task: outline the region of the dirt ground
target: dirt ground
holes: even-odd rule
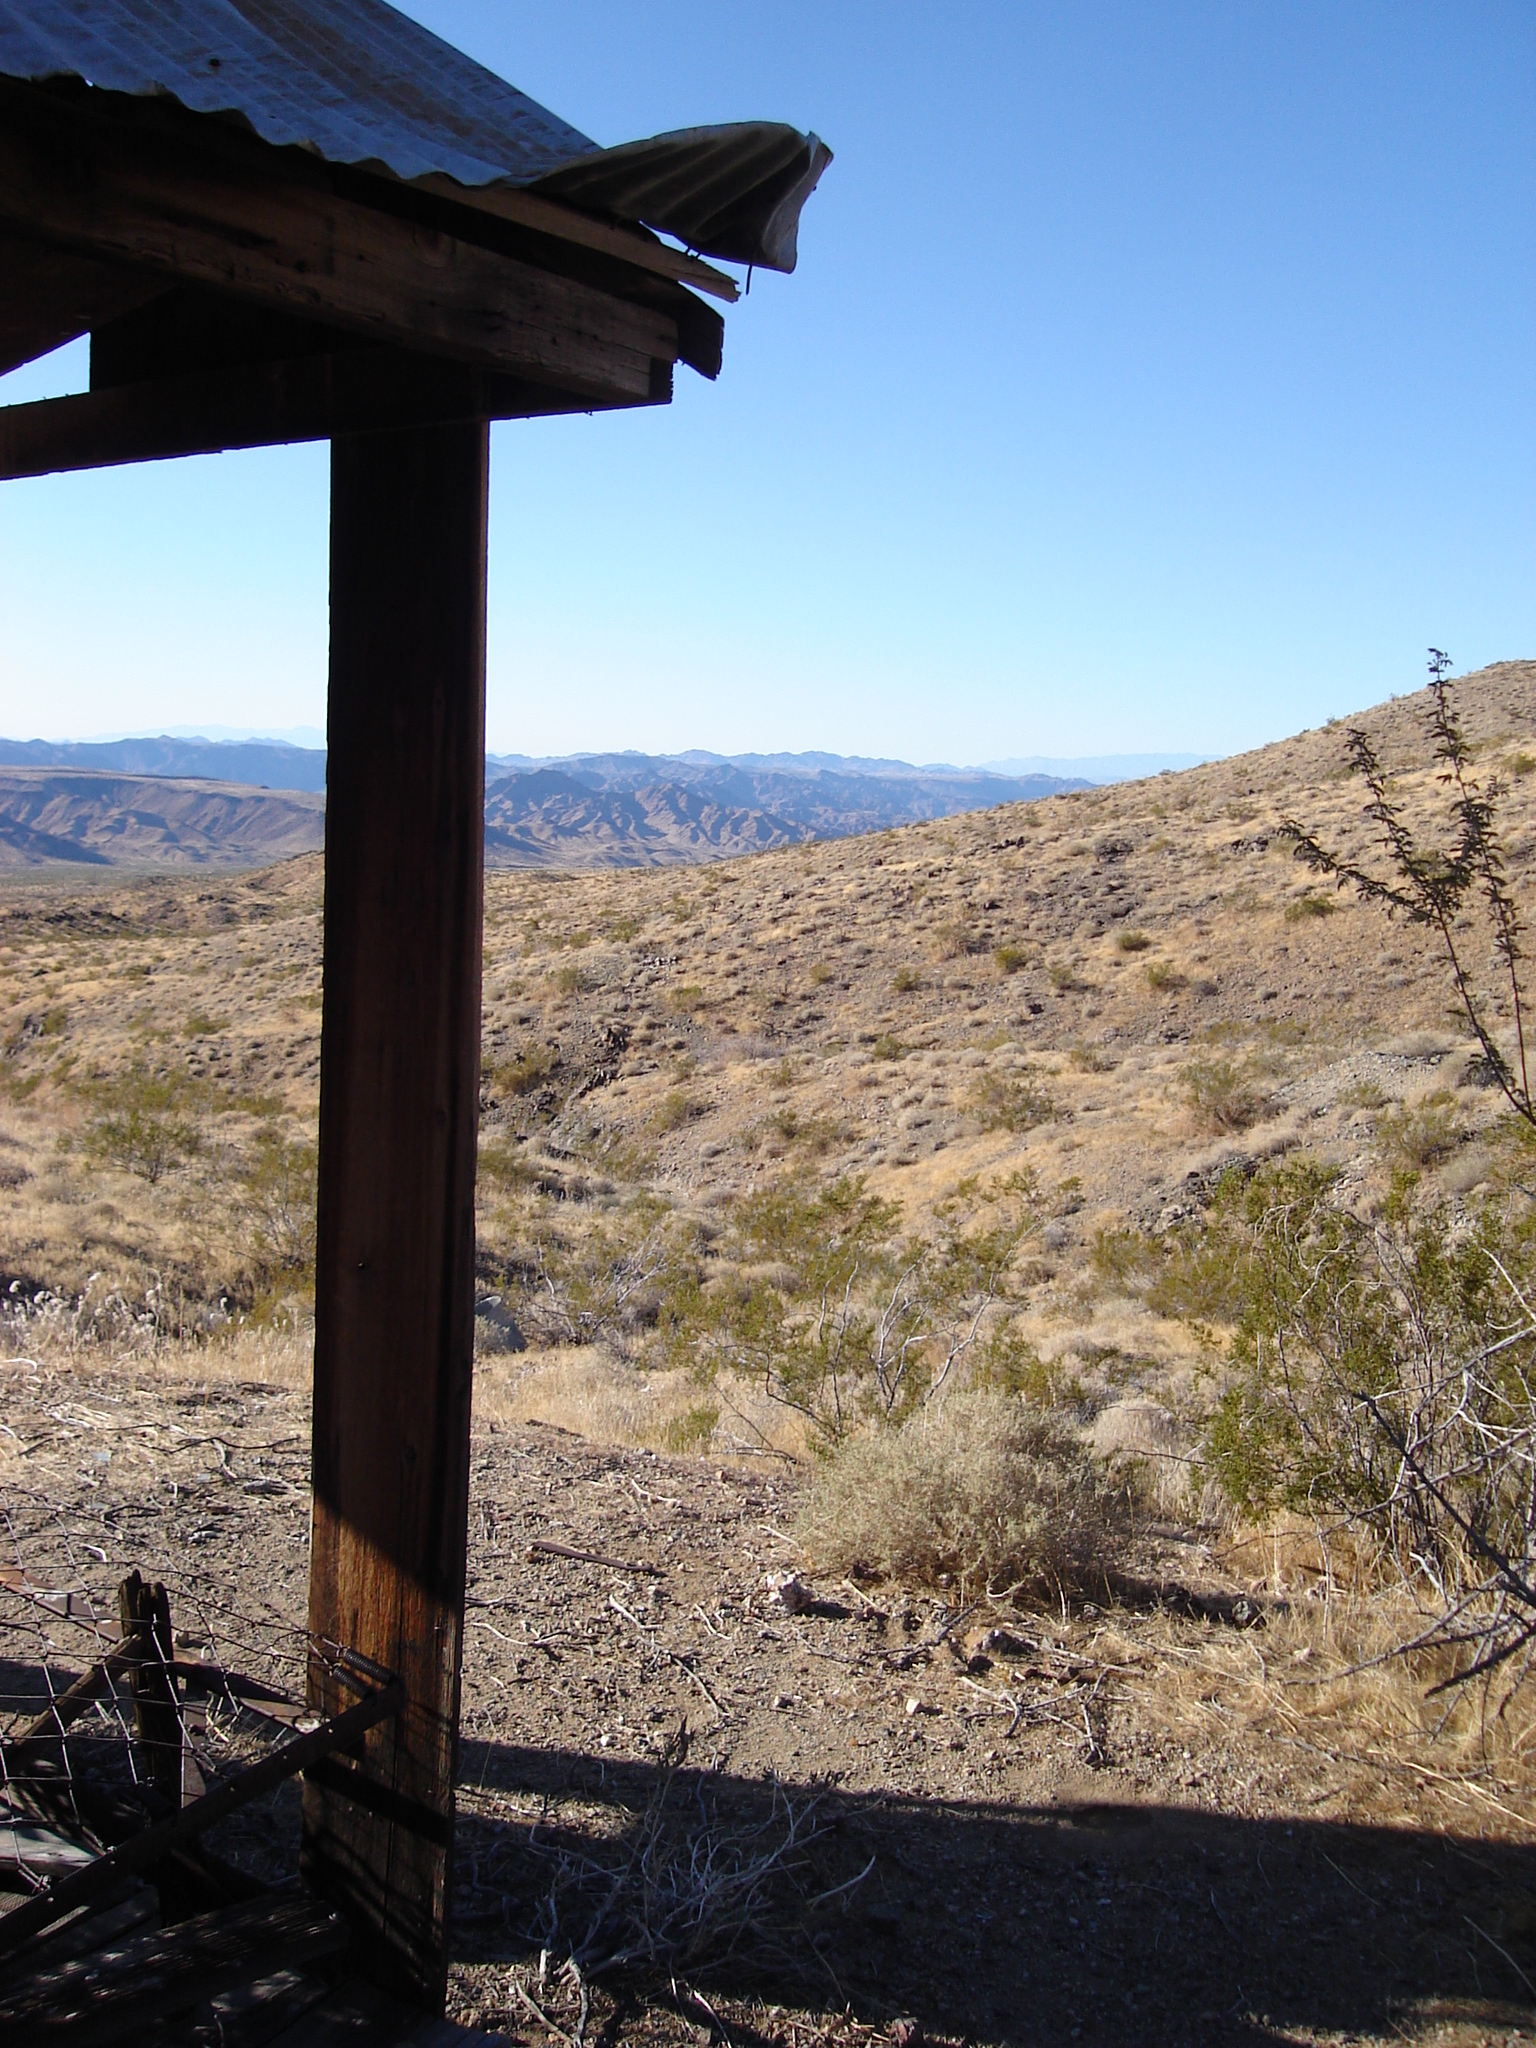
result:
[[[794,1538],[800,1477],[789,1471],[599,1447],[552,1427],[500,1422],[482,1408],[475,1425],[451,2012],[529,2043],[549,2044],[576,2028],[580,1999],[558,1959],[669,1931],[663,1966],[596,1974],[587,2040],[805,2044],[885,2038],[898,2018],[952,2041],[1513,2041],[1536,2027],[1536,1834],[1516,1793],[1486,1774],[1443,1772],[1429,1747],[1379,1745],[1347,1684],[1311,1684],[1313,1620],[1265,1602],[1197,1542],[1150,1534],[1129,1589],[1065,1613],[957,1612],[888,1586],[818,1582]],[[187,1654],[208,1643],[248,1674],[295,1684],[307,1573],[308,1406],[303,1383],[13,1363],[6,1366],[0,1469],[12,1558],[40,1582],[90,1588],[106,1609],[127,1567],[164,1579]],[[88,1662],[79,1633],[0,1593],[8,1629],[3,1680],[10,1712],[39,1697],[38,1652],[60,1679]],[[259,1869],[291,1868],[297,1807],[291,1792],[227,1828],[217,1847]],[[649,1874],[603,1935],[602,1906],[640,1855]],[[785,1598],[772,1582],[799,1569],[807,1601]],[[767,1858],[767,1874],[733,1893],[726,1879]],[[529,1547],[538,1542],[594,1553],[602,1564]]]

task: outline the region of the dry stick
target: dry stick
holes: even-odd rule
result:
[[[85,1867],[62,1876],[45,1894],[36,1895],[0,1919],[0,1953],[13,1948],[76,1906],[87,1902],[118,1878],[161,1860],[169,1851],[335,1750],[344,1749],[403,1705],[403,1688],[395,1681],[310,1731],[281,1746],[226,1784],[189,1803],[171,1818],[141,1831]]]
[[[696,1685],[722,1721],[728,1719],[727,1713],[707,1684],[687,1660],[658,1642],[653,1632],[647,1630],[645,1624],[619,1601],[616,1595],[610,1595],[610,1605],[644,1635],[649,1633],[653,1649],[658,1650]]]
[[[520,1982],[514,1982],[513,1988],[517,1996],[532,2015],[537,2020],[569,2048],[573,2048],[571,2037],[562,2030],[533,1999]]]
[[[665,1576],[663,1569],[647,1562],[631,1562],[546,1539],[535,1539],[528,1544],[529,1552],[589,1563],[637,1575],[659,1577]]]
[[[1474,1932],[1482,1937],[1504,1959],[1520,1978],[1526,1989],[1536,1996],[1536,1986],[1510,1954],[1469,1916],[1464,1915],[1465,1922]]]

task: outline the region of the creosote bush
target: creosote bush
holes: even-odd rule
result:
[[[524,1044],[507,1060],[496,1066],[489,1077],[495,1091],[512,1096],[522,1096],[533,1092],[550,1077],[556,1066],[556,1054],[552,1048],[530,1042]]]
[[[1354,1550],[1410,1593],[1424,1620],[1418,1640],[1455,1651],[1458,1678],[1510,1664],[1507,1677],[1519,1684],[1536,1653],[1536,1328],[1530,1305],[1536,1232],[1487,1207],[1474,1220],[1456,1219],[1440,1205],[1414,1207],[1412,1177],[1399,1176],[1380,1219],[1364,1222],[1336,1200],[1333,1171],[1301,1161],[1258,1174],[1220,1225],[1234,1243],[1238,1301],[1230,1382],[1212,1424],[1208,1448],[1214,1472],[1238,1506],[1255,1515],[1284,1507],[1347,1537]]]
[[[1023,1132],[1052,1121],[1056,1114],[1055,1104],[1047,1091],[1031,1081],[1012,1080],[996,1073],[986,1073],[978,1080],[970,1093],[969,1106],[986,1131],[1001,1129],[1014,1133]]]
[[[1309,891],[1287,904],[1284,915],[1287,923],[1295,923],[1310,919],[1322,919],[1334,914],[1338,907],[1332,898]]]
[[[861,1177],[847,1176],[818,1186],[789,1176],[738,1203],[721,1249],[730,1252],[740,1277],[737,1287],[715,1287],[700,1301],[692,1328],[694,1369],[704,1381],[725,1370],[757,1383],[768,1398],[798,1412],[816,1441],[836,1444],[874,1417],[890,1425],[914,1414],[968,1374],[991,1347],[1018,1297],[1010,1262],[1038,1221],[1033,1188],[1020,1179],[999,1194],[991,1227],[965,1226],[941,1207],[933,1240],[904,1234],[899,1204],[872,1193]]]
[[[154,1070],[142,1063],[137,1063],[115,1075],[89,1085],[86,1091],[95,1108],[85,1133],[88,1153],[96,1159],[130,1172],[154,1186],[168,1170],[182,1163],[201,1148],[201,1134],[195,1119],[200,1091],[183,1072]]]
[[[1051,1598],[1095,1583],[1124,1538],[1125,1508],[1101,1469],[1070,1427],[1003,1393],[968,1389],[931,1408],[902,1428],[877,1427],[853,1437],[819,1468],[812,1483],[801,1527],[819,1569],[848,1572],[856,1567],[909,1583],[958,1582],[965,1594]]]
[[[1184,1071],[1182,1078],[1186,1100],[1202,1121],[1215,1131],[1243,1131],[1262,1119],[1269,1107],[1268,1097],[1251,1076],[1226,1059],[1210,1059],[1193,1062]]]
[[[274,1122],[264,1126],[240,1174],[241,1206],[251,1230],[251,1249],[259,1268],[267,1276],[307,1286],[313,1285],[316,1243],[317,1147],[312,1141],[292,1139]]]

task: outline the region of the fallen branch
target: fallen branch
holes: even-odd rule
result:
[[[569,1560],[589,1563],[630,1574],[660,1578],[666,1575],[663,1569],[647,1562],[628,1561],[547,1539],[535,1539],[528,1544],[528,1555],[542,1554]]]

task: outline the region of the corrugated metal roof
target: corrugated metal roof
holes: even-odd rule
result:
[[[785,271],[795,269],[799,214],[832,155],[815,135],[804,135],[782,124],[743,123],[683,131],[612,148],[576,161],[539,179],[536,189],[586,207],[666,229],[699,253]]]
[[[445,175],[467,186],[536,185],[571,204],[671,233],[701,253],[783,269],[793,268],[798,211],[830,153],[817,141],[781,124],[755,123],[695,130],[607,150],[382,0],[0,0],[0,74],[35,82],[67,76],[115,93],[169,96],[197,113],[241,118],[268,144],[302,146],[336,163],[382,167],[403,180]]]

